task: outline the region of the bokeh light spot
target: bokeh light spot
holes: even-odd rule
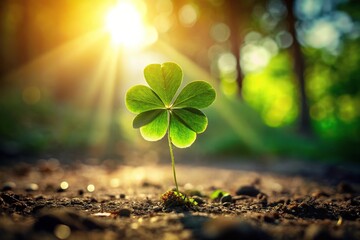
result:
[[[226,79],[222,79],[221,84],[221,89],[226,96],[235,96],[238,92],[238,86],[236,82],[233,78],[229,81],[225,78]]]
[[[60,188],[64,190],[68,189],[69,187],[69,186],[68,182],[64,181],[60,183]]]
[[[240,63],[244,72],[249,72],[258,71],[266,67],[269,62],[271,58],[271,54],[270,53],[265,47],[253,45],[254,44],[248,44],[241,49],[241,56]]]
[[[337,102],[339,110],[339,118],[345,122],[350,122],[355,118],[357,114],[356,109],[355,102],[351,97],[350,95],[343,95],[338,98]]]
[[[210,34],[213,39],[218,42],[224,42],[228,40],[230,36],[230,29],[226,24],[222,23],[217,23],[212,26],[210,30]]]
[[[261,117],[268,126],[275,127],[279,127],[293,122],[297,118],[298,110],[295,95],[296,88],[289,72],[285,71],[288,67],[287,63],[289,58],[287,54],[281,53],[272,58],[270,63],[262,71],[250,72],[246,74],[243,83],[242,93],[245,100],[247,102],[261,113]]]
[[[198,16],[198,15],[195,8],[190,4],[185,4],[179,11],[179,19],[182,25],[186,27],[191,27],[196,23]]]
[[[323,1],[303,0],[301,1],[295,1],[295,12],[297,16],[301,19],[310,19],[316,16],[321,12]]]
[[[93,184],[89,184],[87,187],[87,191],[90,192],[94,192],[95,190],[95,186]]]
[[[276,36],[276,41],[279,47],[283,49],[290,47],[293,43],[293,38],[291,34],[289,32],[285,31],[280,31]]]
[[[280,0],[270,0],[268,4],[268,11],[272,17],[280,18],[284,16],[287,12],[287,10],[285,4]]]
[[[60,224],[56,226],[54,230],[54,234],[57,238],[62,239],[67,239],[71,234],[71,230],[69,226],[62,224]]]
[[[112,178],[110,181],[110,186],[114,188],[116,188],[120,186],[120,179],[116,178]]]
[[[215,44],[211,46],[208,50],[207,55],[208,53],[208,58],[213,61],[213,60],[218,59],[220,55],[227,51],[223,46],[218,44]]]
[[[262,37],[260,33],[253,31],[252,31],[247,34],[246,35],[244,39],[245,41],[245,43],[250,43],[255,42],[261,39]]]
[[[313,26],[310,28],[305,37],[305,40],[308,45],[315,48],[327,48],[332,49],[336,48],[339,44],[339,41],[340,35],[338,31],[334,25],[331,22],[323,20],[318,20],[320,21],[315,22]]]
[[[230,73],[236,71],[236,67],[237,61],[235,56],[231,53],[225,53],[221,55],[218,60],[218,67],[221,73],[225,73],[223,74]]]
[[[278,96],[271,104],[269,111],[268,110],[264,116],[265,120],[265,121],[269,126],[274,127],[278,127],[283,124],[284,121],[288,113],[291,109],[292,105],[293,105],[292,100],[289,96],[283,95],[280,92],[276,95]]]
[[[335,11],[331,16],[333,24],[335,25],[337,29],[343,33],[347,33],[352,32],[354,25],[354,23],[351,18],[347,13],[339,11]]]
[[[158,0],[156,4],[156,8],[158,12],[164,14],[168,15],[172,14],[173,10],[173,4],[171,0]]]
[[[262,46],[273,56],[277,55],[278,53],[279,48],[278,47],[275,41],[271,38],[267,37],[262,40]]]
[[[332,97],[328,96],[320,99],[319,99],[317,103],[313,105],[310,109],[310,116],[314,119],[318,121],[320,121],[331,116],[334,111],[334,100]]]

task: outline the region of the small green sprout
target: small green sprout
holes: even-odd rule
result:
[[[175,98],[175,96],[181,84],[183,76],[182,69],[175,63],[167,62],[162,64],[151,64],[145,67],[144,72],[144,77],[150,88],[143,85],[136,85],[129,89],[126,94],[126,106],[131,113],[138,114],[133,121],[133,128],[140,128],[140,133],[145,140],[152,141],[157,141],[163,138],[167,133],[169,147],[172,163],[173,175],[177,193],[179,193],[178,186],[176,178],[175,163],[172,145],[182,149],[191,146],[196,139],[197,134],[204,132],[208,124],[207,116],[198,109],[208,107],[215,99],[216,94],[213,87],[208,83],[204,81],[194,81],[185,86]]]
[[[221,197],[229,195],[229,193],[219,189],[215,190],[210,194],[210,199],[215,200],[220,200],[221,198]]]
[[[181,206],[185,206],[189,208],[191,208],[198,205],[198,203],[192,198],[187,197],[186,195],[180,192],[169,190],[161,195],[161,200],[165,207],[168,208],[176,207]]]

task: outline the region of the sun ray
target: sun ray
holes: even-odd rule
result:
[[[81,100],[82,101],[84,105],[88,107],[89,105],[93,104],[93,102],[99,94],[99,90],[104,82],[105,81],[104,76],[106,73],[112,55],[114,54],[113,49],[108,46],[107,46],[102,53],[102,54],[99,58],[98,64],[97,64],[96,68],[92,70],[92,74],[89,79],[89,81],[85,82],[85,87],[84,85],[85,90],[82,96],[80,96]]]
[[[97,106],[97,110],[94,117],[95,119],[92,137],[91,138],[93,143],[99,145],[97,146],[101,148],[99,152],[103,152],[108,145],[111,144],[112,137],[113,123],[115,117],[116,109],[116,102],[118,99],[114,97],[117,96],[116,92],[118,91],[119,81],[119,65],[120,52],[113,53],[111,54],[107,54],[108,58],[104,62],[107,67],[102,69],[104,70],[98,73],[102,78],[102,84],[98,90],[100,95],[99,96],[99,101]]]
[[[111,46],[107,40],[105,31],[100,29],[67,42],[41,55],[9,73],[4,79],[14,84],[19,83],[30,82],[53,91],[57,87],[55,83],[62,80],[59,77],[64,69],[73,68],[77,71],[75,67],[88,59],[88,52],[97,48],[95,54],[89,56],[98,60],[91,64],[94,68],[89,69],[85,76],[80,76],[81,86],[82,91],[72,97],[72,106],[76,106],[81,114],[74,118],[81,116],[82,119],[92,126],[89,130],[89,142],[93,145],[104,147],[111,139],[111,126],[114,121],[115,107],[115,92],[119,85],[115,82],[119,80],[120,71],[119,66],[120,48],[116,46]],[[68,120],[64,120],[64,126],[68,124]],[[75,76],[74,81],[78,80]]]
[[[26,81],[38,81],[47,82],[52,79],[54,79],[54,75],[56,75],[59,68],[64,65],[74,63],[78,57],[82,56],[87,50],[91,49],[90,47],[98,41],[105,35],[103,30],[96,30],[98,31],[93,31],[67,42],[55,48],[50,50],[27,63],[15,69],[9,73],[4,77],[5,81],[14,82],[22,81],[26,75]]]

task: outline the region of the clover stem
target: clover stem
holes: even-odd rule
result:
[[[170,136],[170,131],[168,131],[168,139],[170,154],[172,162],[172,168],[174,180],[176,187],[176,191],[179,193],[177,181],[176,176],[175,165],[175,161],[173,151],[172,144]]]

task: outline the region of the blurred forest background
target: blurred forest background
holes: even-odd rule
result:
[[[49,1],[45,0],[1,0],[0,8],[0,156],[5,157],[44,156],[74,154],[99,157],[122,156],[130,149],[144,152],[165,148],[165,143],[148,143],[140,137],[138,130],[131,129],[133,116],[124,107],[124,94],[130,86],[144,82],[143,69],[147,64],[174,61],[183,67],[185,82],[202,79],[211,82],[217,89],[217,99],[214,105],[205,110],[209,118],[208,130],[199,136],[193,147],[181,152],[195,152],[210,155],[233,155],[245,157],[294,157],[304,159],[332,161],[358,161],[360,157],[360,2],[355,0],[244,0],[240,1],[218,0],[138,0],[134,1],[78,0]]]

